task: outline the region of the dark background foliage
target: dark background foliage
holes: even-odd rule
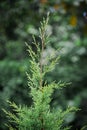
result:
[[[83,126],[87,124],[87,17],[82,15],[87,11],[87,0],[72,0],[74,1],[66,0],[25,0],[18,0],[20,1],[14,0],[15,1],[9,0],[1,0],[0,3],[0,104],[1,108],[9,109],[8,105],[5,100],[10,100],[15,102],[18,104],[25,104],[29,106],[32,102],[28,95],[29,88],[27,86],[27,80],[25,72],[29,70],[29,64],[28,60],[29,60],[26,50],[25,42],[32,45],[32,35],[35,35],[36,39],[39,40],[38,37],[39,33],[38,32],[38,28],[43,17],[45,17],[48,11],[50,12],[50,19],[48,27],[48,31],[51,35],[50,39],[50,43],[45,53],[51,52],[58,47],[62,47],[60,52],[61,56],[61,60],[59,65],[55,69],[52,73],[48,74],[46,78],[47,78],[50,83],[53,79],[59,81],[61,80],[67,82],[72,82],[71,85],[60,92],[55,92],[53,96],[52,105],[54,107],[60,107],[65,108],[67,105],[76,106],[82,109],[75,114],[71,115],[69,119],[67,119],[67,123],[73,126],[72,129],[78,128],[78,130]],[[6,130],[4,124],[7,120],[4,114],[0,108],[0,129],[2,130]]]

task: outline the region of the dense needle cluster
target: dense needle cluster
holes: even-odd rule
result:
[[[45,19],[41,22],[41,26],[39,30],[40,38],[40,43],[38,43],[35,39],[35,37],[33,37],[33,46],[35,46],[37,51],[35,53],[32,48],[32,47],[27,44],[28,50],[30,57],[30,65],[31,65],[30,69],[30,73],[27,73],[28,81],[28,86],[30,87],[30,91],[29,94],[31,95],[33,102],[31,107],[23,106],[20,105],[18,106],[14,103],[9,102],[9,104],[12,108],[14,113],[8,112],[5,109],[4,111],[9,119],[10,123],[8,126],[10,130],[67,130],[71,129],[68,127],[64,127],[64,122],[67,114],[71,112],[76,110],[77,109],[73,107],[69,107],[64,111],[61,109],[55,110],[55,107],[53,110],[50,106],[50,103],[52,99],[52,95],[55,89],[60,89],[68,84],[60,82],[56,83],[54,80],[52,83],[48,84],[48,82],[43,80],[46,74],[54,69],[56,64],[58,63],[59,57],[60,56],[56,57],[56,53],[50,56],[49,54],[47,57],[46,57],[48,61],[46,64],[42,64],[43,53],[44,51],[45,46],[47,46],[49,35],[48,37],[47,32],[46,30],[48,22],[49,17],[49,13],[46,19]]]

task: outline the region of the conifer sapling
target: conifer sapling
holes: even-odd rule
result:
[[[49,62],[43,63],[43,58],[44,50],[47,45],[49,36],[48,37],[47,30],[46,31],[49,18],[49,14],[48,14],[46,19],[43,19],[42,23],[41,21],[41,26],[39,29],[40,39],[40,43],[36,41],[35,37],[33,35],[33,46],[37,47],[36,48],[36,52],[34,52],[31,46],[27,44],[28,50],[30,57],[30,73],[27,73],[28,81],[28,86],[30,87],[30,91],[29,94],[31,95],[33,102],[31,106],[31,107],[24,106],[19,105],[18,107],[15,103],[9,102],[9,103],[12,108],[14,112],[12,113],[5,110],[4,111],[9,119],[10,123],[9,129],[12,130],[69,130],[69,127],[64,127],[64,122],[67,114],[71,112],[76,110],[77,109],[73,107],[69,107],[64,111],[61,109],[56,110],[51,108],[50,105],[52,99],[52,95],[55,89],[60,89],[68,84],[60,82],[56,83],[56,81],[50,82],[52,83],[46,83],[48,82],[43,80],[46,78],[44,78],[46,74],[54,69],[56,64],[58,63],[59,57],[60,56],[56,57],[56,52],[53,54],[47,56],[46,59]]]

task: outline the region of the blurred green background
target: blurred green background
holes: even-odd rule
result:
[[[87,21],[86,17],[83,17],[83,13],[87,11],[87,0],[1,0],[0,3],[0,130],[7,130],[4,124],[8,121],[1,108],[10,109],[6,101],[7,100],[13,101],[19,104],[24,104],[30,106],[32,101],[28,94],[29,89],[27,86],[27,80],[25,72],[29,70],[29,59],[28,54],[26,50],[25,42],[32,45],[32,35],[35,35],[36,39],[39,40],[38,37],[39,33],[38,28],[43,17],[46,17],[47,12],[50,11],[50,18],[48,26],[47,25],[48,32],[51,36],[49,45],[46,49],[46,54],[53,51],[59,47],[62,48],[60,52],[61,56],[61,60],[59,65],[55,69],[52,73],[48,74],[46,78],[47,78],[49,82],[53,80],[59,81],[72,82],[70,86],[61,91],[57,91],[54,93],[51,106],[56,108],[60,107],[64,109],[69,105],[79,107],[81,110],[73,114],[66,119],[66,123],[73,126],[70,130],[75,130],[76,128],[79,130],[83,126],[87,124]]]

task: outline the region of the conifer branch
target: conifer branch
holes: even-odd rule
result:
[[[41,49],[40,46],[36,41],[34,36],[33,39],[33,46],[34,44],[37,50],[37,54],[33,51],[32,47],[27,44],[29,54],[31,58],[30,61],[30,73],[27,74],[28,80],[28,84],[30,88],[30,94],[32,98],[33,102],[34,103],[30,106],[32,107],[22,106],[21,105],[17,106],[13,101],[13,103],[9,102],[9,105],[14,109],[12,110],[16,113],[7,112],[5,109],[4,111],[8,117],[11,123],[12,121],[13,125],[17,124],[16,125],[17,130],[67,130],[71,129],[68,127],[64,127],[64,122],[67,114],[73,111],[78,110],[73,107],[68,107],[64,112],[62,109],[54,111],[54,110],[50,108],[50,103],[52,99],[52,94],[53,94],[55,89],[60,89],[67,85],[67,83],[64,83],[60,82],[56,83],[56,81],[54,81],[49,84],[47,84],[46,80],[43,86],[43,82],[45,74],[53,70],[59,59],[59,57],[54,57],[48,58],[49,61],[47,65],[43,65],[42,62],[43,54],[48,36],[46,33],[46,27],[48,23],[49,15],[49,13],[46,19],[46,21],[44,18],[42,23],[41,21],[41,28],[39,29],[40,33],[41,43]],[[11,125],[10,126],[10,130],[15,130]]]

